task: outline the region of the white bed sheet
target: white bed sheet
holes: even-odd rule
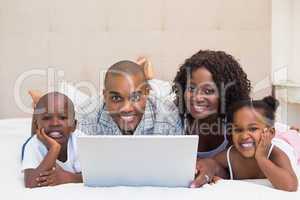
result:
[[[0,159],[1,168],[0,173],[2,180],[0,184],[1,195],[1,199],[31,199],[29,200],[41,199],[45,200],[50,199],[70,199],[74,200],[89,199],[103,199],[107,200],[114,199],[127,199],[131,200],[138,199],[147,199],[151,200],[160,199],[170,199],[174,200],[181,199],[197,199],[197,200],[209,198],[210,199],[241,199],[245,200],[262,199],[300,199],[300,192],[290,193],[273,189],[267,180],[237,181],[223,180],[213,185],[205,185],[204,187],[196,189],[182,188],[137,187],[122,187],[100,188],[92,188],[84,187],[83,184],[69,184],[52,187],[33,189],[25,189],[23,183],[23,176],[20,170],[20,161],[21,147],[23,143],[30,135],[30,131],[31,123],[30,119],[6,119],[0,121],[0,150],[1,154]]]

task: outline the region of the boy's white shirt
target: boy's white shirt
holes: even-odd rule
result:
[[[48,152],[48,151],[45,145],[38,139],[36,135],[34,135],[29,141],[26,145],[24,149],[24,154],[21,167],[23,173],[25,169],[33,169],[37,168],[45,157]],[[79,173],[81,172],[81,168],[78,157],[77,144],[77,137],[81,135],[83,135],[83,133],[78,130],[75,130],[70,136],[68,142],[67,156],[67,160],[66,162],[62,162],[56,159],[56,163],[60,166],[66,171],[73,173]]]

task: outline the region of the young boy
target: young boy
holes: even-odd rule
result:
[[[61,184],[82,182],[81,170],[78,159],[76,145],[76,136],[80,134],[80,132],[76,131],[76,124],[74,108],[72,101],[66,96],[57,92],[52,92],[41,97],[35,107],[33,121],[36,128],[36,134],[24,145],[22,157],[22,170],[24,173],[25,186],[29,188],[58,185]]]
[[[160,101],[156,98],[148,94],[150,89],[143,68],[134,62],[128,61],[120,61],[109,68],[105,76],[103,96],[103,100],[100,96],[93,97],[84,103],[76,107],[77,109],[78,126],[81,131],[89,135],[151,135],[155,134],[166,135],[175,135],[182,134],[182,123],[179,117],[177,107],[170,101]]]

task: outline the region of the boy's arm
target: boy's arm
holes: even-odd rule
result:
[[[56,163],[57,158],[59,155],[61,147],[56,141],[48,137],[45,133],[43,129],[37,131],[37,135],[38,139],[42,141],[47,147],[48,151],[46,155],[42,161],[37,168],[33,169],[25,169],[24,171],[25,187],[34,188],[32,187],[37,187],[41,186],[39,182],[37,180],[38,178],[43,172],[52,170]]]
[[[197,162],[197,170],[198,174],[194,181],[192,183],[190,187],[194,188],[199,187],[207,183],[210,183],[213,179],[213,177],[217,176],[223,178],[228,178],[228,173],[226,169],[226,151],[220,153],[213,158],[198,159]]]
[[[81,173],[73,173],[63,170],[59,165],[55,165],[57,166],[53,170],[42,172],[38,178],[37,179],[41,186],[55,185],[71,183],[81,183],[83,182],[82,175]]]
[[[270,132],[264,132],[261,137],[261,139],[256,151],[255,158],[260,168],[264,174],[269,180],[272,184],[274,188],[287,191],[297,191],[298,187],[298,180],[294,172],[289,159],[287,155],[279,149],[275,147],[274,148],[271,155],[271,157],[269,160],[267,157],[271,142],[271,137]]]

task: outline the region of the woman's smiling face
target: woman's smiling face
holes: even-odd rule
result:
[[[214,81],[211,73],[204,67],[200,67],[193,71],[191,75],[190,79],[187,80],[187,85],[184,94],[186,105],[187,110],[193,118],[198,119],[203,119],[207,117],[212,114],[218,113],[219,103],[219,94],[218,89]]]

